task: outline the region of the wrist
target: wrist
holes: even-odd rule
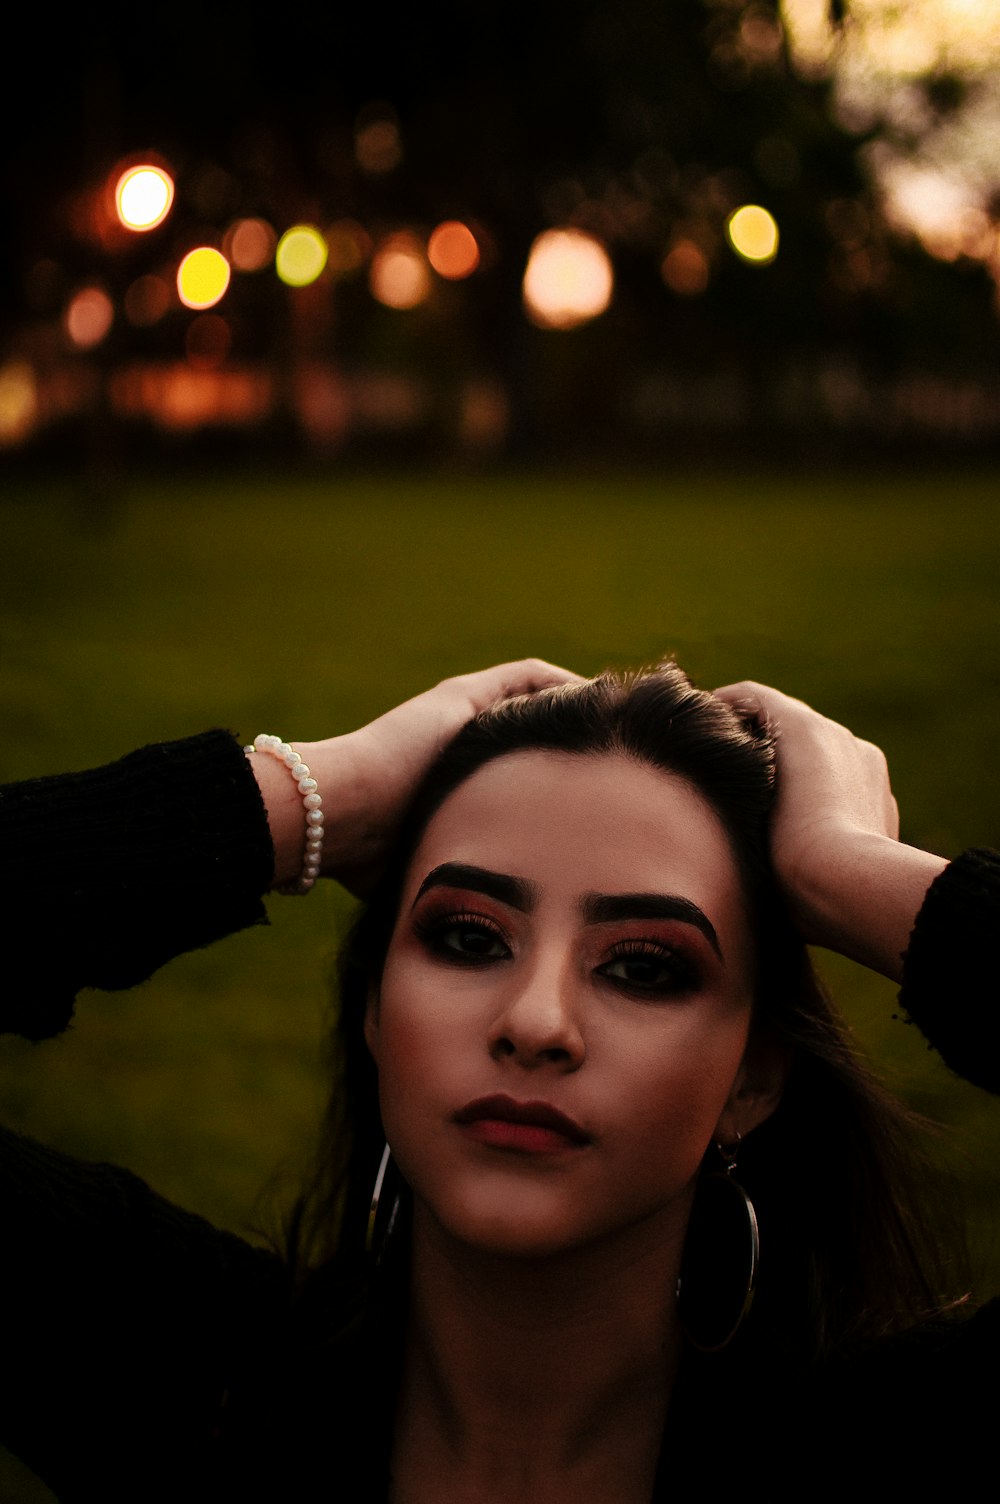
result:
[[[323,826],[322,798],[317,781],[299,749],[262,733],[244,751],[263,798],[274,854],[274,867],[270,887],[301,893],[309,892],[319,871]]]
[[[316,742],[297,742],[293,744],[317,779],[325,813],[322,873],[351,885],[352,876],[375,861],[379,849],[376,793],[371,786],[370,754],[366,756],[363,745],[363,730]]]
[[[806,941],[838,952],[898,982],[902,972],[902,960],[916,916],[930,885],[947,864],[943,858],[901,843],[890,836],[844,827],[831,836],[810,843],[809,858],[799,864],[787,895],[794,915]]]

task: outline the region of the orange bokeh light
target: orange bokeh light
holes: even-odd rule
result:
[[[429,238],[427,252],[429,263],[439,275],[449,280],[461,280],[471,275],[480,264],[480,249],[475,236],[469,227],[459,221],[445,221],[437,226]]]
[[[673,292],[686,297],[698,296],[706,290],[709,279],[709,264],[704,252],[693,240],[683,239],[674,244],[665,257],[661,267],[661,274],[664,282]]]
[[[371,290],[376,299],[391,308],[402,310],[413,308],[425,301],[432,289],[428,265],[421,245],[415,236],[406,231],[390,236],[378,247],[370,267],[370,282]]]
[[[150,327],[163,318],[170,309],[172,298],[170,287],[163,278],[154,274],[145,274],[134,281],[127,289],[124,299],[125,313],[130,323],[137,327]]]
[[[235,269],[242,272],[255,272],[263,269],[270,264],[277,244],[277,236],[272,226],[264,219],[252,217],[238,220],[227,231],[223,244],[223,251]]]
[[[198,315],[189,326],[185,339],[185,350],[190,364],[201,369],[214,369],[223,364],[229,354],[231,346],[231,330],[225,319],[217,313],[206,312]]]
[[[101,343],[110,330],[114,316],[113,304],[107,293],[101,287],[89,286],[81,289],[73,296],[64,313],[64,328],[71,342],[79,349],[90,349]]]
[[[359,271],[371,253],[371,238],[366,230],[353,219],[341,219],[331,225],[325,235],[329,254],[328,265],[335,276],[343,278],[349,277]]]
[[[398,166],[402,158],[402,146],[398,127],[395,121],[388,116],[376,116],[365,121],[359,121],[355,136],[355,155],[359,166],[365,171],[375,175],[388,173]]]

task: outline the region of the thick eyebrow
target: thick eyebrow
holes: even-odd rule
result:
[[[610,894],[586,894],[579,907],[586,923],[595,924],[634,919],[674,919],[694,926],[705,936],[720,960],[724,959],[714,926],[698,905],[681,896],[655,893]],[[454,887],[480,892],[522,912],[529,912],[535,907],[538,896],[537,885],[528,880],[461,863],[444,863],[433,869],[423,880],[414,899],[414,907],[425,892],[436,887]]]
[[[586,922],[593,924],[620,921],[630,919],[676,919],[695,927],[706,937],[719,959],[724,960],[714,926],[699,906],[682,896],[653,893],[612,894],[587,894],[581,902],[581,909]]]
[[[523,912],[528,912],[534,907],[537,897],[537,886],[527,880],[460,863],[444,863],[433,869],[423,880],[414,901],[414,905],[427,890],[441,886],[461,888],[482,893]]]

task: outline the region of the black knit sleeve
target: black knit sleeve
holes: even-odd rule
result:
[[[112,764],[91,771],[9,785],[0,791],[0,893],[7,937],[4,993],[0,998],[0,1029],[38,1039],[60,1032],[71,1017],[75,995],[83,986],[123,989],[147,978],[169,958],[266,919],[262,898],[273,873],[273,851],[263,801],[245,755],[228,731],[211,731],[192,738],[143,748]]]
[[[951,1068],[972,1083],[1000,1094],[1000,998],[997,985],[995,941],[1000,922],[1000,852],[971,848],[948,866],[932,884],[917,917],[906,955],[900,1001],[907,1013]]]

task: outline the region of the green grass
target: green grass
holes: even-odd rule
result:
[[[971,843],[1000,844],[998,737],[1000,542],[995,475],[926,478],[518,479],[134,479],[118,513],[97,523],[69,486],[7,483],[0,506],[0,672],[4,709],[0,772],[6,779],[94,764],[142,743],[223,723],[246,737],[262,729],[304,739],[349,729],[446,674],[533,653],[588,671],[674,653],[706,685],[752,676],[802,696],[886,748],[901,807],[905,839],[951,854]],[[127,1163],[169,1195],[231,1227],[245,1227],[263,1181],[303,1151],[322,1091],[318,1055],[329,965],[348,906],[328,887],[305,902],[272,901],[273,924],[176,962],[131,996],[85,996],[69,1036],[39,1048],[6,1039],[0,1049],[0,1094],[5,1120],[78,1153]],[[956,1126],[946,1153],[969,1194],[984,1281],[1000,1282],[988,1211],[1000,1187],[996,1116],[984,1094],[955,1082],[910,1030],[893,1021],[893,988],[839,961],[830,970],[862,1040],[912,1102]]]

